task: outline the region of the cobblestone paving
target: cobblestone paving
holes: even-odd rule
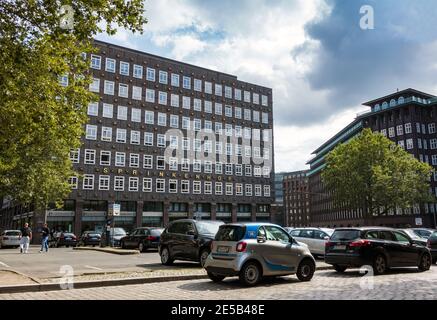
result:
[[[282,299],[299,299],[314,300],[349,299],[353,300],[370,299],[394,299],[398,300],[409,299],[425,300],[437,299],[437,266],[433,266],[430,271],[421,273],[413,269],[407,269],[392,271],[388,274],[375,277],[363,277],[354,269],[343,274],[339,274],[332,270],[318,271],[311,282],[301,283],[294,277],[287,277],[264,281],[256,288],[246,288],[240,285],[236,278],[227,279],[222,283],[216,284],[208,280],[175,281],[171,282],[96,288],[46,292],[6,294],[0,295],[0,299],[29,299],[84,300],[90,299],[103,300],[135,299],[144,300],[161,299],[194,300],[205,299],[209,300],[230,299],[259,299],[263,300]]]

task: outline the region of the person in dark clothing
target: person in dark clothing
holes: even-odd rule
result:
[[[23,253],[28,253],[29,245],[32,238],[32,231],[29,227],[28,223],[25,223],[24,227],[21,230],[22,238],[21,236],[20,245],[20,252]]]
[[[40,238],[42,239],[41,248],[39,252],[42,253],[44,249],[47,253],[49,248],[48,243],[48,237],[50,233],[49,228],[48,230],[47,224],[44,224],[43,229],[42,227],[41,233],[42,237]]]

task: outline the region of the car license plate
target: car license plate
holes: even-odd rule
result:
[[[219,246],[217,250],[219,253],[228,253],[229,251],[229,247],[225,246]]]
[[[344,245],[336,245],[335,247],[334,245],[334,250],[346,250],[346,246]]]
[[[71,240],[71,238],[65,238],[65,240]]]

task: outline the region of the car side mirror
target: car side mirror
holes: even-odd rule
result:
[[[325,236],[324,239],[325,240],[329,240],[331,238],[329,236]]]
[[[260,243],[265,243],[266,241],[266,237],[264,236],[257,236],[257,242]]]

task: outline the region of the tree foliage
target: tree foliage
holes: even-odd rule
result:
[[[396,208],[410,208],[414,205],[432,200],[429,190],[429,181],[433,170],[431,166],[416,159],[410,154],[379,133],[374,133],[369,129],[365,129],[360,134],[349,141],[336,147],[326,158],[326,167],[322,173],[322,181],[326,188],[332,192],[337,206],[347,206],[354,209],[364,209],[367,218],[376,213],[385,214],[390,210],[396,210]]]
[[[49,202],[59,201],[71,191],[67,179],[75,174],[69,157],[70,149],[79,147],[84,125],[87,120],[85,109],[87,105],[98,98],[87,89],[90,82],[89,62],[81,56],[82,52],[88,55],[94,50],[92,44],[93,38],[97,33],[106,32],[112,36],[120,26],[135,32],[142,32],[143,26],[146,22],[142,0],[103,0],[62,2],[51,0],[1,0],[0,5],[0,185],[0,196],[8,195],[21,202],[33,203],[42,209]],[[68,86],[62,86],[58,78],[68,74]],[[63,5],[69,5],[65,11]]]

